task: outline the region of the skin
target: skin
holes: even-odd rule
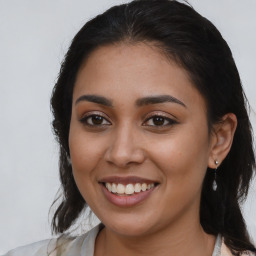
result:
[[[114,255],[212,255],[215,238],[205,233],[200,225],[199,218],[200,198],[203,180],[208,166],[216,169],[215,160],[221,163],[230,149],[236,125],[236,117],[232,114],[224,115],[222,124],[216,125],[212,134],[208,132],[205,100],[192,83],[185,70],[166,58],[158,49],[151,45],[140,43],[132,45],[121,43],[121,44],[102,47],[94,51],[80,69],[74,89],[71,123],[70,127],[69,142],[74,178],[82,195],[92,210],[104,224],[105,228],[98,235],[95,246],[95,255]],[[99,181],[103,178],[112,175],[123,177],[136,176],[149,179],[159,183],[149,197],[140,204],[129,207],[119,207],[108,201],[104,195]],[[136,101],[141,97],[168,95],[174,97],[184,104],[167,102],[137,106]],[[82,99],[83,95],[95,95],[102,96],[111,101],[113,106],[107,106]],[[103,116],[101,125],[94,125],[91,115]],[[157,125],[152,116],[164,117],[162,125]]]

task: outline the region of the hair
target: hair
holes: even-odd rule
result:
[[[63,193],[62,200],[53,217],[52,224],[52,230],[56,233],[62,233],[68,230],[75,222],[87,204],[79,192],[72,174],[72,168],[68,162],[69,152],[68,140],[71,115],[73,90],[79,68],[90,55],[94,51],[99,47],[121,43],[133,44],[140,43],[153,43],[169,58],[186,70],[194,85],[205,99],[207,106],[207,113],[209,132],[214,124],[219,122],[226,113],[235,113],[238,123],[230,152],[218,168],[217,179],[218,187],[216,192],[211,189],[214,178],[214,173],[211,169],[207,170],[203,183],[200,210],[200,221],[205,232],[215,235],[220,234],[224,237],[225,243],[235,255],[239,255],[243,251],[247,250],[256,251],[249,238],[239,204],[247,195],[255,164],[255,156],[253,151],[252,130],[247,111],[248,104],[242,87],[238,71],[230,49],[218,30],[211,22],[199,14],[190,6],[186,3],[181,3],[174,0],[136,0],[129,3],[112,7],[102,14],[95,17],[84,25],[74,38],[67,52],[61,67],[58,79],[53,90],[51,101],[53,116],[53,129],[59,143],[60,148],[59,165],[60,177]]]

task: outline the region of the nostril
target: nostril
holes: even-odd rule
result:
[[[132,164],[139,164],[143,163],[145,159],[145,155],[142,149],[132,146],[126,147],[119,144],[114,147],[108,149],[105,155],[105,160],[109,163],[113,164],[121,168],[124,168],[131,165]]]

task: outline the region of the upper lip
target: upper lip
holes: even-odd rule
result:
[[[126,185],[128,184],[143,183],[150,184],[155,183],[159,183],[159,182],[145,178],[142,177],[132,176],[123,177],[119,176],[107,176],[109,177],[104,177],[98,181],[100,182],[98,183],[114,183],[118,184],[118,183]]]

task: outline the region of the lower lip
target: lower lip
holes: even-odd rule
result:
[[[155,189],[157,187],[154,187],[150,189],[143,192],[133,194],[133,195],[128,196],[125,195],[119,196],[109,191],[104,185],[105,184],[101,184],[102,189],[104,194],[109,201],[115,205],[121,207],[130,207],[138,204],[142,202],[147,199],[150,195]]]

